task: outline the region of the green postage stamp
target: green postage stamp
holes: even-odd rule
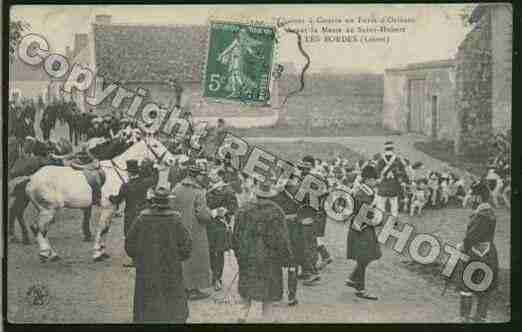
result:
[[[209,34],[208,53],[205,71],[205,83],[203,96],[208,98],[255,103],[268,104],[270,97],[270,86],[275,44],[275,29],[267,26],[256,26],[248,24],[216,21],[210,21]]]

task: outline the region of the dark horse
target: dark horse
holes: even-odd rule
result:
[[[26,178],[14,185],[12,192],[14,200],[8,211],[8,232],[11,242],[19,242],[14,233],[15,220],[18,220],[22,235],[22,242],[25,244],[30,244],[28,233],[24,218],[24,213],[30,201],[26,193],[26,187],[30,179]],[[56,164],[56,161],[52,161],[45,153],[37,153],[37,155],[18,159],[10,169],[9,174],[9,180],[17,178],[22,176],[29,177],[42,167],[51,164]],[[119,155],[125,151],[130,145],[121,140],[112,140],[93,147],[90,151],[95,158],[101,160],[107,160]],[[84,241],[91,241],[92,237],[90,229],[90,222],[92,211],[91,207],[82,210],[83,214],[82,228]]]

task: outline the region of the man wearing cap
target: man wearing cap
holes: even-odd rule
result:
[[[379,175],[379,180],[377,188],[377,195],[376,199],[377,206],[381,211],[386,211],[386,204],[390,203],[390,212],[394,217],[398,217],[398,198],[402,189],[402,183],[407,183],[408,180],[404,165],[400,157],[395,154],[394,149],[393,142],[387,141],[385,144],[385,151],[380,157],[377,162],[376,169]]]
[[[187,174],[185,178],[175,185],[173,192],[175,196],[173,204],[174,209],[180,211],[183,224],[188,229],[194,244],[191,258],[184,263],[184,278],[188,294],[190,300],[198,300],[207,298],[211,295],[201,290],[211,286],[209,245],[206,226],[211,220],[211,212],[207,205],[205,190],[201,184],[202,180],[203,170],[197,165],[193,159],[190,159],[186,166]]]
[[[347,240],[347,259],[351,259],[356,261],[356,266],[350,276],[345,280],[345,284],[356,289],[356,296],[366,299],[373,300],[377,300],[377,297],[368,293],[365,286],[366,273],[366,269],[369,263],[380,258],[382,254],[379,245],[375,231],[375,225],[364,216],[360,219],[358,214],[363,205],[372,206],[375,198],[374,190],[378,176],[375,168],[370,165],[366,165],[361,171],[362,182],[358,190],[354,196],[354,211],[349,220],[350,227],[348,231]],[[367,217],[373,218],[373,211],[368,211]]]
[[[238,206],[237,200],[234,192],[227,183],[223,181],[224,175],[223,169],[214,168],[209,172],[209,177],[211,184],[206,193],[206,197],[208,206],[211,210],[212,218],[211,222],[207,226],[207,232],[209,244],[210,262],[212,273],[212,283],[216,291],[222,290],[222,279],[224,264],[224,253],[227,249],[227,231],[232,228],[232,218]]]
[[[320,279],[319,271],[316,266],[317,258],[318,260],[317,237],[317,224],[320,218],[323,218],[324,211],[317,211],[312,208],[307,201],[303,201],[297,211],[297,220],[299,224],[299,230],[300,238],[303,248],[303,256],[300,262],[302,273],[300,277],[303,281],[303,285],[310,286],[315,286]],[[313,168],[315,160],[312,156],[305,156],[298,164],[297,166],[301,173],[301,177],[303,178],[307,176]]]
[[[274,202],[265,198],[270,189],[266,183],[257,185],[255,191],[256,195],[237,211],[232,243],[234,252],[238,262],[238,290],[241,297],[245,302],[245,316],[240,319],[241,323],[249,320],[253,302],[261,303],[263,320],[269,320],[271,316],[272,302],[281,300],[283,293],[283,267],[292,260],[292,251],[287,227],[285,221],[285,215],[282,209]]]
[[[298,257],[304,257],[304,249],[299,238],[299,230],[300,226],[297,222],[297,210],[299,206],[286,189],[295,188],[298,184],[295,178],[290,178],[286,186],[269,197],[268,198],[280,206],[285,214],[285,221],[289,234],[289,238],[292,252],[292,256],[285,265],[287,271],[288,305],[291,306],[298,304],[297,293],[297,287],[298,283],[297,278],[297,273],[300,259],[299,261]]]
[[[490,199],[489,189],[485,180],[474,181],[471,187],[471,195],[470,199],[473,211],[466,229],[466,233],[463,242],[458,246],[463,253],[469,256],[470,259],[464,263],[460,262],[457,272],[459,284],[460,296],[460,317],[462,322],[484,322],[486,321],[491,293],[498,287],[498,273],[499,265],[496,247],[493,241],[494,239],[496,224],[496,218],[492,206],[488,203]],[[484,290],[479,290],[470,288],[470,281],[466,282],[463,276],[463,272],[466,266],[478,262],[482,263],[489,267],[491,274],[491,283]],[[486,276],[484,270],[480,269],[474,272],[470,277],[472,284],[480,284]],[[477,299],[476,314],[471,318],[471,312],[473,301],[473,294]]]
[[[118,205],[125,201],[124,216],[124,234],[126,238],[131,226],[139,213],[145,206],[147,198],[147,191],[155,186],[158,180],[157,174],[151,174],[148,176],[140,176],[140,168],[137,160],[128,160],[126,166],[129,177],[129,181],[121,185],[118,195],[108,197],[112,204]],[[132,263],[124,265],[127,267],[131,267],[135,265]]]
[[[189,258],[192,250],[192,242],[189,232],[183,224],[179,213],[169,208],[169,197],[170,193],[166,188],[160,187],[154,192],[151,208],[143,210],[129,230],[125,242],[125,249],[127,253],[134,260],[136,267],[133,318],[134,323],[185,323],[189,314],[183,276],[183,262]]]

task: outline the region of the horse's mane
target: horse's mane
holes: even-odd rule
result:
[[[89,151],[96,159],[101,160],[108,160],[120,155],[126,151],[132,144],[119,140],[111,140],[102,143],[93,147]]]

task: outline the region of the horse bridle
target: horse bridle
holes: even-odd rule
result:
[[[149,144],[145,138],[143,138],[143,142],[144,142],[146,146],[149,150],[154,156],[155,157],[157,162],[160,163],[162,162],[166,155],[168,151],[168,149],[167,148],[161,156],[159,156]],[[138,127],[138,128],[144,136],[147,136],[147,134],[143,129]]]
[[[166,148],[165,152],[160,155],[158,155],[145,139],[143,141],[148,149],[154,156],[159,164],[160,163],[161,163],[165,157],[168,151]],[[118,170],[127,171],[127,170],[117,165],[115,161],[112,158],[110,161],[114,168],[116,173],[122,182],[122,183],[126,183],[126,182],[121,174]]]

